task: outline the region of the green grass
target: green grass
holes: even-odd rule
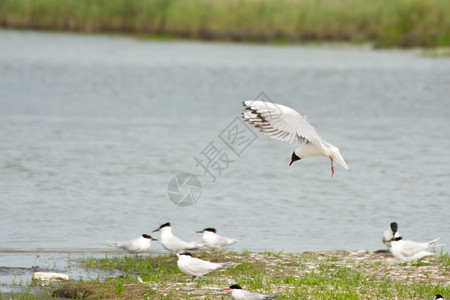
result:
[[[236,283],[249,290],[270,294],[279,294],[279,299],[432,299],[435,294],[450,295],[450,255],[445,253],[411,264],[397,263],[388,260],[389,256],[369,253],[363,253],[363,259],[356,259],[347,252],[333,253],[317,253],[311,252],[299,254],[276,252],[253,253],[248,251],[242,252],[204,252],[194,253],[194,256],[211,261],[229,261],[237,263],[234,267],[208,274],[192,281],[191,276],[181,274],[176,265],[176,257],[163,255],[137,259],[133,256],[95,258],[85,258],[77,264],[83,268],[102,270],[114,275],[105,279],[82,280],[57,286],[45,287],[38,295],[33,290],[37,283],[33,283],[21,293],[5,296],[5,299],[39,299],[43,297],[62,296],[76,298],[87,297],[91,299],[197,299],[201,297],[208,299],[227,299],[231,298],[223,289],[232,283]],[[146,283],[139,283],[138,276]]]
[[[361,0],[228,0],[224,1],[212,0],[1,0],[0,5],[0,26],[12,28],[25,28],[90,32],[110,32],[142,34],[152,36],[192,38],[196,39],[270,42],[278,44],[287,44],[299,41],[335,41],[372,42],[381,47],[396,46],[408,47],[417,46],[450,46],[450,0],[379,0],[375,1]]]

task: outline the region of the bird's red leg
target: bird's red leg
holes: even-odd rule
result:
[[[330,158],[331,162],[331,166],[332,176],[333,178],[334,172],[333,160],[331,156]]]

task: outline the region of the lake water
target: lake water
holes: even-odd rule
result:
[[[149,232],[170,220],[174,233],[188,240],[201,239],[194,231],[213,226],[223,235],[242,239],[230,249],[292,251],[384,248],[380,237],[391,221],[397,221],[403,238],[424,241],[441,236],[447,253],[450,245],[450,160],[447,155],[450,148],[450,58],[425,58],[412,51],[372,50],[368,47],[332,46],[273,46],[175,41],[165,42],[137,40],[133,38],[10,31],[0,31],[0,267],[30,267],[34,265],[56,265],[66,262],[68,255],[103,255],[112,249],[105,245],[105,240],[127,240]],[[238,157],[219,139],[243,110],[241,101],[257,97],[262,92],[273,101],[287,105],[306,115],[325,140],[339,147],[351,170],[335,165],[335,176],[331,178],[329,160],[322,157],[304,159],[288,167],[294,145],[273,140],[254,131],[257,137]],[[181,172],[196,174],[203,187],[200,200],[192,207],[178,207],[168,199],[167,186],[172,177]],[[195,161],[209,145],[214,145],[231,160],[214,183]],[[154,251],[164,250],[155,242]]]

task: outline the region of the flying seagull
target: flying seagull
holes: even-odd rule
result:
[[[241,114],[244,121],[251,124],[270,137],[279,140],[286,141],[290,143],[294,142],[300,146],[292,153],[292,157],[289,166],[296,161],[309,156],[322,156],[329,157],[331,161],[331,167],[332,177],[334,174],[333,160],[335,160],[346,169],[349,169],[337,147],[323,140],[312,125],[301,115],[293,109],[283,105],[260,100],[247,100],[242,103],[247,109]]]

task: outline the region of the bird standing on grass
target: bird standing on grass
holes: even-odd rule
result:
[[[204,245],[211,249],[220,249],[238,242],[238,240],[225,237],[221,236],[220,235],[216,233],[216,229],[212,228],[206,228],[201,231],[196,231],[196,233],[202,233],[202,241]]]
[[[240,286],[235,284],[225,289],[227,290],[231,290],[232,294],[232,299],[235,300],[268,300],[276,298],[279,295],[265,295],[254,292],[246,291],[248,290],[243,290]]]
[[[173,235],[171,226],[169,221],[167,222],[159,227],[159,228],[153,231],[154,232],[160,231],[161,233],[160,242],[167,251],[176,252],[188,250],[194,250],[205,246],[201,243],[197,242],[187,242]]]
[[[142,236],[138,238],[125,242],[113,242],[115,241],[110,242],[109,246],[114,246],[127,252],[132,254],[145,253],[149,251],[152,243],[152,241],[156,241],[158,240],[151,237],[152,236],[146,234],[142,234]]]
[[[178,253],[177,256],[178,258],[177,265],[180,271],[188,275],[192,275],[193,277],[200,276],[207,274],[215,270],[232,266],[234,263],[214,263],[196,258],[192,257],[192,253],[186,252],[184,253]]]
[[[391,240],[391,246],[390,250],[394,257],[399,260],[406,262],[407,261],[412,261],[431,255],[435,255],[428,251],[424,250],[435,244],[441,238],[438,238],[429,242],[422,243],[420,242],[416,242],[408,240],[403,240],[402,237],[396,237]]]
[[[242,102],[246,109],[242,114],[242,119],[246,122],[260,129],[260,131],[273,138],[291,143],[295,142],[300,146],[293,152],[289,166],[296,161],[309,156],[322,156],[329,157],[331,161],[331,167],[332,177],[334,173],[333,161],[335,160],[346,169],[349,169],[342,156],[339,149],[335,146],[323,140],[311,124],[304,117],[294,110],[286,106],[270,102],[258,100],[249,100]]]

